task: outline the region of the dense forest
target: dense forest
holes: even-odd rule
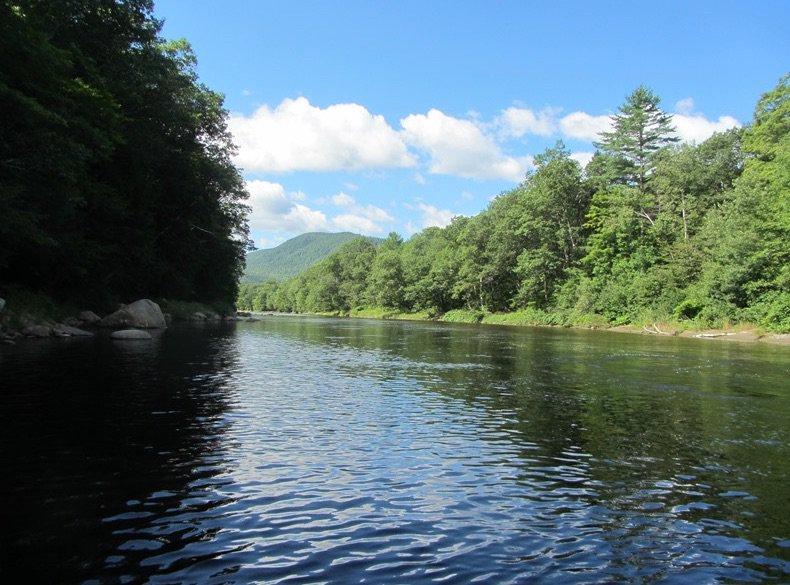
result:
[[[790,89],[787,76],[758,102],[750,127],[716,134],[701,144],[680,144],[675,136],[671,116],[660,109],[660,98],[643,86],[631,93],[614,117],[613,130],[600,136],[594,158],[583,170],[561,142],[535,158],[536,167],[518,187],[495,198],[487,209],[474,217],[456,217],[447,228],[428,228],[405,241],[393,233],[379,247],[362,238],[348,243],[327,259],[292,280],[243,286],[238,304],[246,309],[371,315],[413,313],[450,320],[480,320],[489,315],[504,314],[501,322],[561,324],[614,324],[688,321],[708,327],[747,321],[772,330],[790,331]]]
[[[150,0],[66,0],[60,1],[0,0],[0,241],[0,296],[24,296],[27,290],[46,294],[61,302],[95,303],[96,307],[143,297],[197,300],[233,306],[248,244],[244,180],[230,160],[234,150],[227,129],[222,96],[203,86],[197,79],[194,55],[186,41],[164,41]]]

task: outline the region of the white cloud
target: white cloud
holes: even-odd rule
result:
[[[675,106],[676,112],[673,116],[673,121],[678,137],[684,142],[702,142],[716,132],[722,131],[741,126],[740,122],[732,116],[722,115],[716,120],[710,120],[702,114],[693,112],[694,100],[689,97],[678,101]],[[581,140],[592,141],[598,140],[600,132],[609,131],[612,127],[612,117],[605,115],[596,116],[579,111],[567,115],[560,120],[559,125],[563,134],[568,137]]]
[[[511,107],[502,111],[500,115],[494,123],[504,137],[521,137],[527,134],[532,134],[544,136],[549,136],[556,132],[556,125],[555,116],[558,110],[551,108],[546,108],[536,113],[532,110],[524,108]]]
[[[598,140],[598,135],[602,132],[611,130],[612,125],[611,117],[607,115],[594,116],[585,112],[577,111],[564,116],[559,122],[559,126],[562,133],[567,137],[579,140],[590,141]]]
[[[247,181],[247,188],[250,194],[249,204],[251,208],[249,219],[251,228],[255,230],[269,230],[294,232],[323,230],[328,228],[329,224],[323,212],[314,210],[298,202],[299,193],[286,193],[282,184],[259,180]]]
[[[370,234],[382,233],[383,229],[377,223],[366,217],[353,214],[342,214],[333,218],[333,222],[335,226],[344,231],[349,231],[357,233]]]
[[[413,177],[414,181],[418,184],[421,185],[425,185],[426,181],[422,174],[418,173],[415,173]]]
[[[717,121],[709,120],[702,114],[693,114],[689,112],[687,113],[678,113],[673,116],[673,123],[676,129],[677,134],[683,142],[701,143],[715,133],[727,130],[733,128],[740,127],[741,123],[733,117],[729,116],[720,116]]]
[[[383,224],[393,222],[394,218],[384,210],[373,205],[360,205],[351,197],[342,192],[332,198],[333,202],[344,208],[345,212],[328,218],[324,212],[297,202],[304,194],[300,192],[286,192],[282,184],[259,180],[247,181],[247,188],[250,194],[249,202],[251,209],[249,220],[251,229],[255,231],[297,233],[316,231],[327,231],[346,230],[369,234],[379,234],[385,231]],[[274,241],[269,237],[265,237],[267,242]]]
[[[675,107],[675,112],[682,114],[687,114],[692,112],[695,104],[694,99],[690,97],[686,97],[676,102]]]
[[[263,105],[250,116],[232,115],[229,121],[229,128],[239,149],[237,163],[249,171],[269,172],[351,170],[382,167],[407,167],[416,164],[413,155],[409,153],[399,133],[389,126],[383,116],[371,114],[365,107],[354,103],[336,104],[323,109],[312,105],[305,97],[286,99],[273,109]]]
[[[410,208],[419,210],[421,212],[422,228],[433,227],[431,226],[444,227],[448,225],[454,217],[458,216],[459,214],[446,209],[441,209],[423,202],[419,202],[414,206],[409,206]]]
[[[353,205],[355,202],[354,198],[342,191],[332,197],[331,199],[334,205],[341,207],[345,207]]]
[[[432,109],[426,114],[412,114],[399,121],[404,130],[403,135],[407,143],[428,153],[430,158],[429,171],[435,174],[444,174],[476,179],[503,179],[517,181],[521,179],[531,164],[531,157],[513,157],[505,155],[493,138],[485,134],[479,125],[472,120],[455,118],[436,109]]]
[[[583,168],[592,160],[594,153],[590,152],[581,151],[579,152],[575,152],[570,155],[570,158],[577,161],[581,166]]]

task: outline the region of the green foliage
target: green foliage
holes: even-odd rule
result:
[[[441,316],[440,320],[445,322],[464,323],[478,323],[482,321],[485,315],[484,311],[464,309],[455,309],[450,311],[449,311]]]
[[[335,233],[324,233],[314,232],[299,235],[273,248],[257,250],[250,252],[246,255],[246,265],[241,283],[259,283],[271,280],[280,281],[296,276],[333,253],[343,244],[361,236],[349,232]],[[374,242],[379,242],[379,238],[369,238]]]
[[[674,145],[670,117],[658,108],[658,98],[643,87],[636,90],[621,108],[612,132],[604,134],[598,151],[583,173],[561,142],[536,158],[536,168],[517,189],[498,195],[486,210],[471,218],[456,218],[445,228],[428,228],[404,242],[393,233],[378,248],[362,239],[353,241],[292,280],[242,288],[239,304],[253,309],[328,313],[383,318],[402,318],[410,314],[452,322],[603,327],[608,325],[672,323],[674,328],[717,326],[749,321],[767,329],[790,331],[790,167],[788,78],[759,101],[753,126],[714,135],[700,145]]]
[[[618,181],[637,187],[641,191],[645,191],[649,177],[654,167],[656,156],[668,145],[678,141],[671,122],[671,116],[659,108],[660,99],[649,89],[644,86],[640,86],[626,98],[626,102],[619,107],[619,113],[613,116],[613,130],[602,133],[600,141],[596,145],[602,153],[609,156]]]
[[[0,269],[4,283],[36,288],[61,300],[76,299],[98,305],[112,298],[127,300],[144,296],[233,302],[248,241],[244,184],[231,159],[233,152],[221,96],[197,82],[195,57],[186,41],[164,42],[150,0],[45,2],[26,0],[0,5],[0,164]]]

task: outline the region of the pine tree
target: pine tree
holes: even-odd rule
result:
[[[601,133],[601,140],[595,145],[601,152],[612,157],[620,180],[628,185],[635,186],[643,193],[647,190],[647,183],[655,164],[656,154],[665,147],[678,141],[672,123],[672,116],[659,109],[660,98],[645,86],[640,86],[626,98],[626,102],[619,108],[619,113],[613,116],[613,131]]]

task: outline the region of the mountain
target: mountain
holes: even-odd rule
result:
[[[241,279],[241,283],[253,283],[262,282],[272,279],[280,281],[295,276],[331,254],[344,243],[363,236],[349,232],[329,233],[314,232],[300,235],[288,240],[273,248],[256,250],[247,254],[245,271]],[[371,241],[380,242],[379,238],[368,237]]]

